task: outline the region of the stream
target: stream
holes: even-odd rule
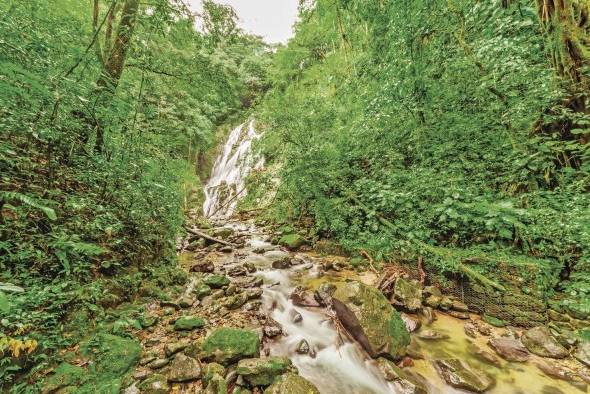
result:
[[[270,242],[271,236],[255,226],[252,220],[239,221],[233,218],[239,198],[245,194],[245,179],[252,170],[263,166],[263,161],[250,154],[252,143],[260,136],[255,130],[254,120],[234,128],[215,163],[210,180],[205,188],[204,214],[219,227],[231,228],[235,238],[243,240],[243,244],[228,254],[217,253],[216,265],[226,272],[246,261],[254,264],[257,269],[253,275],[263,279],[261,309],[281,327],[283,334],[265,342],[266,355],[289,357],[298,370],[299,374],[314,384],[322,394],[418,393],[422,391],[410,391],[397,381],[388,381],[383,372],[361,346],[337,329],[334,315],[327,308],[295,306],[290,298],[293,289],[300,284],[314,291],[324,282],[341,283],[353,279],[372,286],[376,285],[378,277],[370,272],[357,272],[349,267],[335,271],[323,269],[322,262],[326,259],[345,259],[340,257],[322,256],[311,252],[293,253]],[[462,320],[436,310],[436,319],[430,324],[416,314],[410,317],[421,322],[421,328],[416,332],[435,331],[443,335],[443,340],[420,339],[412,333],[412,345],[421,355],[412,357],[403,367],[422,380],[427,392],[435,394],[468,392],[448,386],[442,378],[432,362],[439,359],[461,359],[494,378],[495,384],[485,392],[495,394],[542,394],[587,393],[587,384],[550,377],[538,367],[538,363],[556,363],[566,368],[577,368],[570,359],[556,361],[533,356],[526,362],[509,362],[497,357],[497,362],[491,362],[473,352],[474,347],[493,353],[486,343],[492,337],[520,335],[521,330],[490,327],[489,335],[468,336],[463,328],[468,320]],[[282,269],[273,268],[273,262],[288,257],[295,263]],[[307,345],[306,351],[299,351],[302,341]],[[479,316],[471,315],[471,321],[480,322]]]

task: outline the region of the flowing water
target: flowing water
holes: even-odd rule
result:
[[[246,194],[245,183],[246,178],[252,169],[263,166],[262,160],[256,162],[250,153],[252,142],[260,137],[254,126],[254,119],[235,128],[230,134],[223,150],[216,160],[209,180],[204,189],[205,199],[203,210],[205,217],[228,218],[234,213],[238,200]]]
[[[319,268],[322,257],[311,254],[301,254],[294,257],[305,262],[285,270],[271,269],[271,261],[289,254],[268,243],[265,234],[261,233],[252,223],[236,222],[229,219],[235,210],[238,198],[245,194],[245,178],[256,165],[249,155],[251,144],[258,137],[252,121],[234,129],[215,164],[211,178],[205,189],[207,199],[203,208],[205,215],[212,217],[220,224],[247,235],[248,243],[236,252],[256,264],[265,284],[263,288],[263,306],[271,317],[281,326],[285,335],[273,340],[269,345],[270,355],[289,357],[301,375],[316,385],[322,394],[368,394],[407,393],[389,383],[372,360],[359,345],[337,330],[329,311],[323,308],[306,308],[295,306],[288,297],[296,285],[303,284],[315,290],[321,283],[327,281],[335,283],[351,279],[374,283],[377,278],[351,271],[320,273]],[[466,392],[446,385],[433,366],[432,360],[443,358],[459,358],[494,376],[498,383],[487,392],[495,394],[562,394],[587,392],[585,386],[577,387],[568,382],[553,379],[542,373],[536,366],[537,359],[524,363],[510,363],[502,361],[501,366],[494,366],[481,360],[468,350],[473,341],[482,348],[486,348],[487,337],[479,337],[475,340],[468,338],[463,329],[464,321],[439,313],[438,318],[431,326],[423,327],[448,335],[450,339],[437,341],[414,339],[420,347],[420,351],[424,358],[415,360],[410,370],[424,377],[430,394],[457,394]],[[297,349],[302,339],[308,342],[310,350],[309,354],[298,354]],[[254,253],[255,248],[267,250],[264,254]],[[506,330],[498,330],[494,335],[504,335]],[[298,314],[302,319],[293,319]]]

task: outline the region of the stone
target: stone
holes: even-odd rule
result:
[[[168,382],[165,376],[158,374],[154,374],[149,377],[139,384],[138,388],[142,394],[168,394],[170,390]]]
[[[453,300],[451,297],[443,296],[440,301],[439,306],[439,308],[445,311],[446,311],[450,310],[453,304]]]
[[[280,259],[279,259],[272,262],[271,264],[273,269],[287,269],[291,267],[291,258],[289,257],[285,257]]]
[[[405,370],[397,366],[392,362],[383,358],[379,358],[377,361],[377,366],[387,381],[392,382],[395,388],[395,392],[401,394],[426,394],[428,393],[426,381],[418,375]]]
[[[272,357],[268,358],[255,358],[243,359],[239,361],[236,369],[236,373],[244,378],[251,386],[267,386],[273,383],[274,379],[285,372],[293,370],[292,362],[287,358],[283,357]]]
[[[143,315],[139,318],[139,322],[144,329],[147,328],[152,327],[157,324],[158,320],[159,320],[158,316],[154,315]]]
[[[569,322],[571,319],[568,315],[560,313],[552,309],[548,309],[547,312],[548,318],[553,321],[562,322]]]
[[[210,286],[209,286],[204,283],[199,283],[197,284],[196,284],[193,290],[193,294],[197,297],[197,299],[201,300],[205,297],[210,295],[212,290]]]
[[[204,283],[213,289],[219,289],[226,286],[230,284],[230,281],[228,277],[224,275],[220,275],[214,274],[215,275],[210,275],[204,279]]]
[[[488,341],[488,345],[497,353],[503,358],[509,361],[519,362],[523,362],[529,359],[530,355],[526,348],[522,345],[521,341],[516,339],[508,338],[500,337],[502,338],[493,338]]]
[[[213,377],[215,375],[225,376],[226,371],[225,367],[220,364],[216,363],[209,363],[204,366],[202,379],[205,384],[207,384]]]
[[[407,331],[411,333],[418,330],[421,326],[421,321],[418,319],[404,313],[401,313],[401,317],[406,327]]]
[[[176,320],[174,324],[174,331],[190,331],[195,329],[204,327],[206,325],[206,321],[203,318],[195,316],[183,316]]]
[[[106,375],[114,377],[118,377],[122,376],[131,370],[131,368],[138,364],[142,351],[140,342],[105,333],[99,333],[91,340],[81,345],[82,355],[94,358],[96,372],[101,375]]]
[[[226,239],[233,235],[235,232],[235,230],[229,227],[222,227],[214,229],[213,230],[211,236],[222,239]]]
[[[434,364],[441,377],[450,385],[456,388],[478,393],[482,393],[494,385],[495,383],[494,379],[486,373],[477,369],[466,362],[458,359],[446,359],[444,360],[435,360]]]
[[[436,318],[437,318],[435,313],[431,307],[429,306],[425,306],[427,307],[423,307],[420,311],[420,315],[426,320],[426,325],[431,325]]]
[[[333,283],[323,282],[314,293],[314,297],[318,303],[322,306],[327,306],[331,305],[333,293],[338,289]]]
[[[152,375],[152,372],[148,370],[139,370],[135,372],[132,375],[134,379],[139,380],[143,380]]]
[[[224,246],[220,248],[220,252],[225,253],[231,253],[233,251],[233,247],[231,246]]]
[[[410,341],[410,336],[400,315],[396,310],[392,308],[385,296],[378,290],[357,281],[349,281],[338,288],[333,296],[332,304],[338,318],[343,326],[360,345],[368,352],[371,357],[377,357],[381,355],[387,355],[395,360],[404,356],[406,347]]]
[[[165,345],[164,349],[166,357],[170,357],[175,354],[187,348],[188,347],[188,343],[184,342],[173,342]]]
[[[568,370],[558,365],[552,364],[551,365],[541,361],[534,364],[538,367],[539,371],[540,370],[548,376],[552,378],[568,381],[572,381],[573,377],[572,373]]]
[[[231,267],[227,272],[227,274],[233,277],[242,276],[246,275],[248,272],[248,271],[245,266],[240,265],[236,265],[238,266]]]
[[[430,307],[434,308],[438,308],[440,306],[442,299],[442,297],[441,296],[431,295],[425,299],[425,304]]]
[[[456,310],[452,310],[447,312],[449,315],[455,318],[463,320],[467,320],[471,318],[470,317],[469,313],[465,312],[455,311]]]
[[[157,359],[153,361],[148,364],[148,367],[155,370],[158,369],[160,369],[164,367],[170,363],[170,360],[166,358],[160,358],[162,359]]]
[[[443,298],[442,297],[442,294],[439,288],[434,286],[425,286],[423,290],[423,295],[426,297],[432,296],[432,295]]]
[[[292,311],[291,312],[291,319],[293,323],[300,323],[304,320],[303,319],[302,315],[298,312],[294,310]]]
[[[263,294],[263,290],[261,289],[250,289],[246,291],[247,299],[249,300],[253,300],[261,298]]]
[[[525,331],[521,339],[524,346],[532,353],[544,357],[560,359],[567,357],[569,353],[551,334],[550,330],[544,326],[538,326]]]
[[[478,335],[478,331],[476,326],[471,322],[467,322],[464,326],[464,331],[466,335],[472,338],[476,338]]]
[[[467,305],[459,300],[454,299],[452,300],[451,309],[454,311],[461,312],[465,312],[465,313],[469,312],[469,309]]]
[[[157,357],[154,355],[148,355],[146,356],[141,358],[138,363],[139,365],[144,366],[155,360]]]
[[[195,302],[195,300],[189,296],[187,295],[183,295],[178,301],[178,305],[182,308],[187,309],[185,308],[190,308]]]
[[[399,306],[411,312],[418,311],[422,306],[422,291],[420,283],[414,280],[408,280],[400,277],[396,280],[393,291],[392,297],[390,300],[394,305]]]
[[[501,363],[500,359],[493,354],[481,348],[477,345],[471,342],[466,349],[477,358],[483,361],[496,366],[500,367]]]
[[[310,382],[295,373],[287,373],[279,378],[269,387],[264,392],[264,394],[320,394],[319,390]]]
[[[273,338],[277,336],[282,334],[282,329],[279,324],[273,321],[269,324],[268,324],[263,327],[263,331],[264,335],[270,338]]]
[[[449,336],[446,334],[444,334],[434,330],[424,330],[416,334],[417,337],[424,340],[440,340],[449,339]]]
[[[255,332],[247,330],[231,328],[218,328],[209,335],[203,343],[202,350],[203,359],[214,361],[224,365],[228,365],[243,358],[250,358],[259,356],[260,341],[258,336]]]
[[[175,310],[180,310],[181,308],[179,304],[177,302],[165,300],[161,300],[163,301],[160,301],[160,306],[164,308],[172,308]]]
[[[235,294],[238,290],[237,286],[233,284],[229,284],[231,285],[228,285],[224,292],[225,295],[227,296],[231,296]]]
[[[582,363],[588,367],[590,367],[590,339],[586,338],[582,338],[582,339],[579,343],[576,350],[573,354],[574,358],[575,358]]]
[[[278,240],[278,244],[285,247],[290,250],[295,250],[306,244],[306,240],[301,236],[298,234],[285,234]]]
[[[227,298],[224,304],[229,310],[232,310],[237,309],[243,306],[248,300],[248,296],[247,294],[242,292],[243,293],[239,293]]]
[[[299,343],[296,349],[296,352],[299,354],[308,354],[310,351],[310,347],[308,342],[304,339],[302,339]]]
[[[204,394],[228,394],[228,385],[226,381],[221,374],[214,374],[211,378],[209,382],[206,387]]]
[[[320,303],[316,300],[312,292],[307,290],[301,286],[297,286],[290,295],[290,298],[294,305],[298,306],[307,307],[321,307]]]
[[[195,359],[180,353],[178,353],[170,364],[168,375],[168,380],[171,382],[184,382],[188,381],[195,380],[201,377],[202,371],[199,362]]]
[[[190,269],[191,272],[210,273],[214,272],[215,268],[213,262],[209,261],[205,261],[201,262],[198,262],[192,265]]]

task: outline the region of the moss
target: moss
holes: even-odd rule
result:
[[[319,390],[311,383],[302,377],[296,374],[292,373],[288,373],[279,379],[264,391],[264,394],[320,394]]]
[[[193,330],[199,328],[205,327],[206,322],[203,318],[194,316],[184,316],[177,319],[174,325],[174,330],[178,331]]]
[[[266,386],[272,384],[276,377],[286,372],[292,368],[292,363],[288,358],[280,357],[272,357],[270,358],[256,358],[240,360],[236,369],[237,374],[242,376],[253,386]]]
[[[206,365],[205,364],[203,371],[203,375],[202,379],[205,384],[207,384],[213,377],[216,374],[223,376],[225,376],[225,367],[220,364],[216,363],[210,363]]]
[[[489,324],[496,327],[502,327],[506,326],[506,322],[503,320],[490,315],[484,314],[483,316],[483,320]]]
[[[139,360],[141,353],[141,345],[136,341],[105,333],[99,333],[93,338],[81,346],[82,354],[93,358],[96,372],[101,375],[116,377],[120,377],[129,371]]]
[[[196,285],[195,286],[193,290],[193,294],[200,300],[206,296],[210,295],[212,291],[210,286],[206,284],[201,282]]]
[[[216,330],[210,335],[205,340],[202,347],[202,354],[206,359],[213,360],[222,364],[227,365],[242,358],[257,357],[259,353],[260,342],[257,334],[253,331],[230,328],[221,328]]]
[[[288,234],[284,235],[280,238],[278,242],[281,246],[285,246],[289,249],[293,250],[297,249],[306,244],[306,242],[304,238],[297,234],[293,233],[292,234]]]
[[[62,363],[54,370],[54,374],[47,379],[46,380],[42,392],[45,393],[51,393],[69,386],[78,386],[84,383],[88,378],[86,370],[82,368],[66,363]]]
[[[224,275],[211,275],[204,279],[204,283],[210,287],[211,288],[220,288],[229,285],[230,281],[228,277]]]
[[[227,384],[225,380],[222,375],[215,373],[211,378],[206,388],[205,394],[228,394],[228,389]]]

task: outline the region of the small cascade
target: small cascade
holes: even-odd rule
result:
[[[260,168],[264,163],[261,159],[256,162],[250,153],[252,142],[261,136],[254,129],[254,119],[235,128],[231,133],[221,153],[216,160],[209,180],[204,189],[205,199],[203,210],[205,217],[222,219],[230,217],[236,209],[238,200],[246,195],[245,180],[252,169]]]

